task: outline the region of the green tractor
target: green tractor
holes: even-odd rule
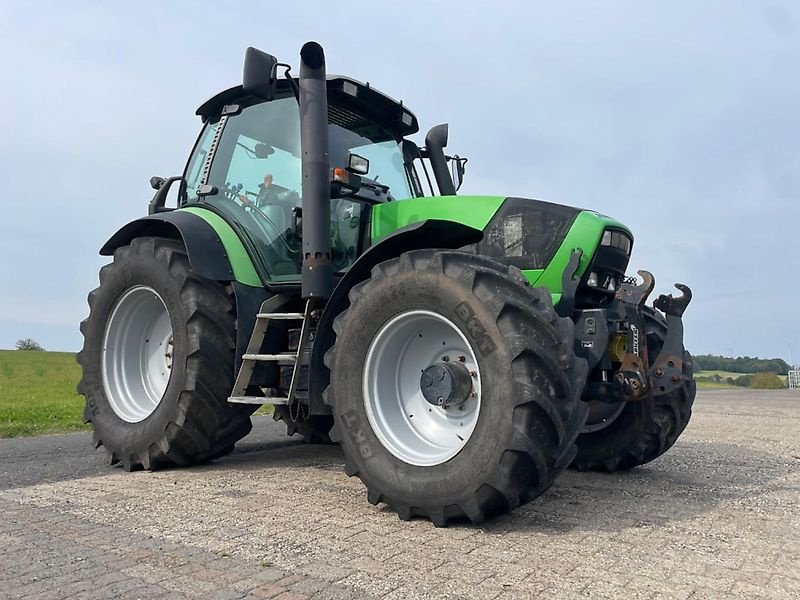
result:
[[[649,462],[670,448],[687,425],[695,393],[691,356],[683,348],[682,315],[692,295],[687,287],[644,305],[655,284],[650,274],[640,270],[643,281],[625,275],[634,238],[624,224],[595,212],[530,199],[496,196],[457,196],[466,159],[446,155],[447,125],[433,127],[421,148],[407,138],[418,131],[417,119],[405,105],[352,78],[326,75],[324,49],[313,41],[301,48],[299,77],[274,57],[251,47],[246,52],[242,84],[217,94],[197,109],[204,124],[182,176],[150,180],[156,190],[147,215],[120,228],[100,251],[114,260],[100,270],[100,286],[89,294],[90,315],[81,325],[85,345],[77,357],[84,373],[78,391],[86,397],[85,420],[94,426],[94,441],[127,470],[188,466],[223,456],[251,429],[250,415],[262,404],[274,405],[274,417],[310,442],[339,442],[345,455],[347,474],[361,478],[371,504],[386,503],[403,519],[422,515],[439,527],[454,519],[476,522],[509,511],[543,493],[564,469],[616,471]],[[165,207],[171,184],[177,184],[177,208]]]

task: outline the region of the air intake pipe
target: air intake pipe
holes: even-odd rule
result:
[[[303,299],[329,299],[333,284],[331,257],[330,218],[330,176],[328,132],[328,117],[325,60],[323,48],[317,42],[309,41],[302,48],[300,53],[299,90],[299,100],[302,165],[302,217],[303,221],[302,294]]]
[[[441,124],[433,127],[428,131],[425,140],[425,146],[427,153],[434,175],[440,195],[447,196],[456,194],[456,189],[448,170],[443,148],[446,147],[448,140],[448,124]]]

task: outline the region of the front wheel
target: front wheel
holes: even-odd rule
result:
[[[474,522],[511,510],[543,493],[574,457],[574,442],[587,412],[579,399],[586,373],[586,363],[572,351],[572,321],[558,318],[547,290],[529,288],[520,272],[478,256],[458,252],[425,250],[409,252],[375,267],[369,279],[350,290],[351,306],[333,323],[337,341],[325,360],[331,371],[331,384],[325,396],[335,415],[333,438],[342,443],[348,475],[358,475],[367,487],[369,502],[389,504],[403,520],[419,514],[439,525],[465,517]]]

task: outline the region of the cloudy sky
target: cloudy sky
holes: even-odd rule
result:
[[[553,2],[288,2],[36,2],[3,0],[0,17],[0,348],[11,348],[19,337],[32,337],[53,351],[80,349],[78,322],[87,316],[86,293],[97,285],[98,247],[122,224],[144,214],[150,197],[149,176],[179,174],[200,127],[193,110],[214,92],[240,82],[243,49],[252,44],[296,65],[299,47],[310,38],[326,47],[329,71],[364,79],[413,108],[423,129],[447,120],[451,125],[450,149],[471,158],[462,192],[528,196],[595,209],[626,222],[636,235],[632,267],[652,270],[660,292],[680,280],[692,286],[696,296],[686,316],[687,347],[694,352],[787,357],[800,362],[800,195],[800,5],[789,1]]]

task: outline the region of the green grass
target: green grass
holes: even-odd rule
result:
[[[80,369],[72,353],[0,350],[0,437],[12,437],[84,430],[89,428],[82,421],[84,399],[76,393],[75,389],[80,377]]]

